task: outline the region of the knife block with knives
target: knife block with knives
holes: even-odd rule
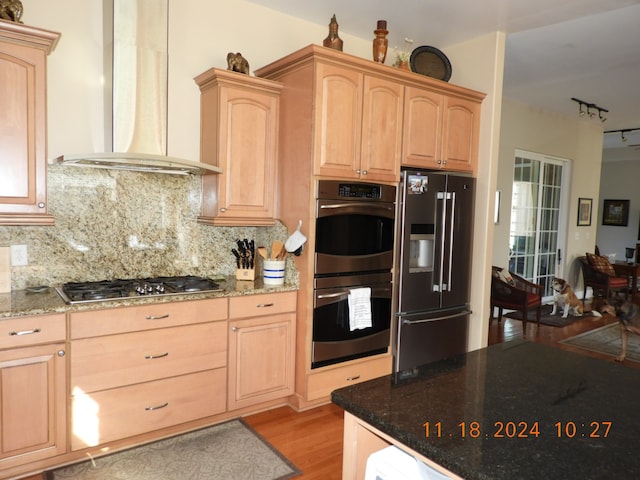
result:
[[[236,273],[236,280],[242,280],[253,281],[255,278],[255,242],[252,238],[250,241],[246,238],[242,240],[238,239],[236,242],[237,248],[232,248],[232,252],[235,257],[237,266]]]

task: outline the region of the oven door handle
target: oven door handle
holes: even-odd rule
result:
[[[323,204],[318,207],[322,210],[330,210],[334,209],[347,208],[351,209],[355,207],[358,208],[365,208],[367,212],[373,209],[376,210],[383,210],[389,212],[395,213],[395,209],[393,206],[381,205],[371,202],[372,203],[362,202],[349,202],[345,203],[341,203]]]
[[[336,298],[339,297],[344,296],[348,296],[350,292],[346,291],[342,291],[342,292],[333,293],[329,294],[320,294],[315,297],[318,299]]]

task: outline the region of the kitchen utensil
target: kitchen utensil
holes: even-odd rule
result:
[[[268,260],[268,255],[266,247],[262,246],[259,246],[258,248],[258,252],[261,257],[266,260],[267,258]]]
[[[284,247],[283,241],[277,240],[272,241],[271,254],[270,258],[275,261],[281,254]]]

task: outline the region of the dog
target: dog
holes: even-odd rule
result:
[[[583,308],[580,301],[567,281],[561,278],[553,277],[551,283],[551,287],[554,292],[554,301],[551,315],[556,315],[559,309],[563,310],[562,318],[567,318],[570,313],[575,316],[583,316]]]
[[[610,314],[616,317],[619,323],[621,338],[621,351],[615,360],[621,363],[626,358],[628,339],[629,332],[640,336],[640,306],[637,305],[625,299],[619,295],[612,295],[600,309],[601,312]]]

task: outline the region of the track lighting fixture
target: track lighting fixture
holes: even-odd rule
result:
[[[576,102],[579,104],[579,108],[578,115],[582,117],[586,115],[590,118],[594,118],[596,114],[595,112],[597,109],[599,120],[604,123],[607,119],[603,114],[603,112],[608,114],[608,110],[597,105],[592,103],[586,102],[576,98],[572,97],[571,100]],[[585,113],[584,107],[586,107],[586,111]]]
[[[624,135],[639,130],[640,130],[640,128],[629,128],[627,129],[611,130],[603,132],[606,134],[613,133],[620,133],[622,142],[625,143],[630,139]]]

